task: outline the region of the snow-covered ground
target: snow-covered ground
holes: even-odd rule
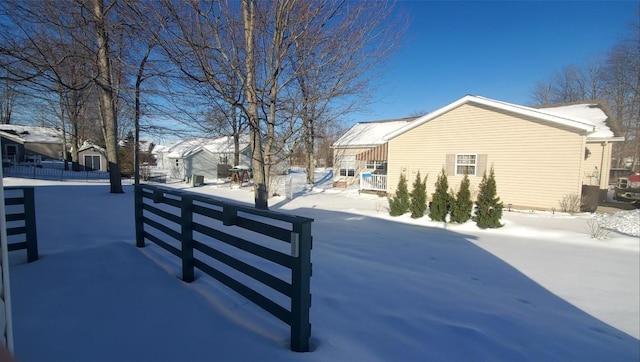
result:
[[[312,361],[517,360],[640,360],[640,245],[638,229],[640,210],[628,211],[607,215],[569,214],[522,211],[504,212],[504,227],[496,230],[479,230],[472,221],[463,225],[446,225],[424,218],[413,220],[409,216],[389,217],[386,199],[349,190],[337,190],[324,183],[311,188],[303,185],[305,174],[292,173],[292,198],[271,198],[270,209],[314,218],[314,234],[311,323],[313,352],[301,354],[288,351],[289,327],[205,275],[190,284],[181,283],[178,259],[153,244],[140,250],[134,247],[133,194],[131,186],[125,186],[125,194],[109,194],[106,183],[62,182],[4,178],[5,185],[36,185],[38,233],[41,260],[25,265],[23,251],[10,253],[16,355],[20,361],[169,361],[308,360]],[[227,185],[209,185],[193,188],[182,182],[169,185],[238,202],[253,203],[250,187],[231,188]],[[601,239],[591,238],[594,222],[607,230]],[[315,180],[330,179],[319,169]]]

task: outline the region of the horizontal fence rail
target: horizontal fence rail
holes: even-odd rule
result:
[[[182,259],[182,278],[186,283],[195,280],[195,268],[214,278],[290,326],[291,340],[291,351],[308,352],[311,326],[309,321],[311,264],[310,254],[312,245],[311,226],[313,219],[263,210],[213,199],[209,197],[163,187],[143,184],[135,187],[136,245],[143,248],[147,239]]]
[[[38,252],[36,222],[34,187],[5,187],[5,204],[7,228],[6,233],[8,241],[7,245],[8,251],[26,250],[27,254],[27,261],[32,262],[38,260]]]
[[[109,173],[105,171],[99,171],[83,170],[81,171],[65,170],[63,166],[59,165],[42,165],[37,164],[33,165],[14,165],[3,168],[3,175],[6,177],[16,177],[38,179],[62,181],[67,181],[71,180],[88,182],[93,181],[109,181]],[[127,178],[123,178],[125,181]]]

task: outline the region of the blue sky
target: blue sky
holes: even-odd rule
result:
[[[347,123],[404,117],[419,112],[423,113],[435,110],[468,94],[477,95],[525,105],[532,104],[531,93],[536,83],[547,79],[555,72],[570,64],[582,65],[605,56],[612,46],[632,31],[631,24],[638,21],[639,0],[621,1],[399,1],[398,6],[411,15],[411,24],[406,33],[404,45],[394,56],[377,82],[376,102],[370,106],[370,112],[349,115]]]

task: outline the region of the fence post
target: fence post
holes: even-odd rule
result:
[[[226,226],[231,226],[235,225],[237,217],[237,209],[231,205],[227,205],[229,204],[223,206],[223,225]]]
[[[34,187],[23,188],[24,209],[25,215],[25,233],[27,245],[27,261],[32,262],[38,260],[39,256],[38,255],[37,232],[36,225],[35,204]]]
[[[136,244],[137,247],[145,247],[144,236],[143,210],[143,191],[141,185],[135,185],[134,190],[134,198],[135,200],[134,204],[135,210],[134,209],[135,217],[135,222]]]
[[[181,255],[182,263],[182,277],[183,281],[190,283],[194,281],[194,267],[193,244],[193,197],[183,194],[181,200],[181,237],[182,251]]]
[[[291,350],[298,352],[309,352],[309,341],[311,333],[311,326],[309,317],[311,304],[310,282],[311,272],[311,245],[312,241],[311,230],[311,221],[298,221],[293,224],[292,241],[292,252],[294,259],[292,266],[292,278],[291,319]]]

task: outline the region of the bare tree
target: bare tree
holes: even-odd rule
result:
[[[117,138],[118,130],[116,100],[112,78],[112,72],[110,52],[109,31],[107,13],[110,8],[104,6],[103,0],[92,0],[93,13],[93,18],[97,43],[97,62],[98,74],[95,80],[100,96],[100,113],[106,146],[109,169],[111,193],[123,193],[118,155],[118,140]]]
[[[89,50],[89,36],[81,16],[81,9],[73,2],[39,1],[19,1],[9,0],[3,2],[5,21],[10,27],[1,29],[2,37],[8,41],[0,49],[9,62],[5,63],[5,69],[12,79],[23,84],[23,88],[27,90],[31,99],[42,99],[51,105],[52,113],[58,115],[60,127],[62,131],[62,151],[66,170],[67,131],[70,135],[73,162],[77,165],[77,153],[79,140],[83,137],[79,134],[84,127],[86,120],[86,106],[91,92],[93,67]],[[48,93],[55,94],[57,101],[51,102]]]
[[[313,184],[314,180],[316,127],[323,122],[329,124],[337,122],[341,116],[367,104],[371,99],[370,94],[372,69],[381,67],[392,52],[398,48],[407,25],[403,17],[393,17],[394,8],[385,2],[350,2],[326,0],[322,1],[300,1],[295,16],[299,21],[295,30],[293,51],[291,55],[298,93],[297,101],[298,109],[296,114],[302,121],[302,138],[306,154],[307,183]]]
[[[258,99],[256,59],[256,4],[251,1],[242,1],[240,8],[236,8],[231,4],[224,2],[206,4],[202,3],[165,0],[162,9],[158,9],[158,18],[164,21],[164,26],[156,39],[166,55],[185,77],[180,80],[183,84],[191,82],[196,85],[195,89],[204,90],[198,95],[210,98],[210,104],[217,105],[216,110],[228,110],[228,114],[237,115],[237,111],[241,113],[249,126],[249,138],[252,155],[252,165],[256,207],[266,209],[268,206]],[[243,119],[235,116],[230,125],[236,126],[233,132],[242,132],[242,125],[234,122]],[[199,121],[211,126],[210,122],[204,117]]]
[[[600,99],[606,100],[611,109],[613,121],[618,124],[625,141],[614,144],[613,157],[616,161],[619,168],[625,164],[625,159],[630,159],[633,170],[637,172],[640,155],[640,28],[637,22],[627,38],[615,44],[606,55],[604,61],[594,61],[581,68],[574,65],[566,67],[552,76],[548,81],[539,83],[533,91],[531,96],[536,104],[559,103]]]
[[[5,77],[2,87],[0,89],[0,123],[5,124],[11,124],[11,119],[12,112],[16,101],[18,92],[16,92],[14,82]]]
[[[336,122],[339,115],[355,109],[356,105],[366,103],[360,96],[366,93],[368,81],[366,74],[375,66],[383,63],[386,56],[399,42],[398,23],[384,23],[390,10],[385,4],[374,2],[364,4],[330,0],[318,2],[303,0],[258,1],[244,0],[239,3],[227,2],[206,3],[175,0],[163,0],[163,8],[158,10],[158,18],[166,23],[157,40],[167,56],[183,75],[182,86],[210,100],[207,112],[210,116],[197,121],[207,126],[224,124],[218,117],[210,117],[212,108],[218,111],[217,115],[227,116],[231,125],[241,118],[247,122],[252,156],[252,165],[256,208],[266,209],[270,174],[273,166],[290,157],[292,150],[303,140],[307,141],[308,159],[313,160],[316,126],[323,122]],[[304,129],[306,136],[300,136]],[[233,132],[240,130],[232,127]]]

